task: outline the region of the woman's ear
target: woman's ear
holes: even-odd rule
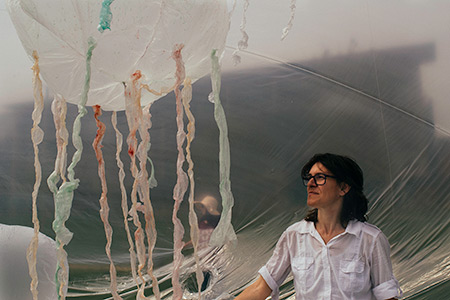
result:
[[[343,197],[344,196],[350,191],[351,187],[351,186],[344,182],[340,184],[340,191],[339,195]]]

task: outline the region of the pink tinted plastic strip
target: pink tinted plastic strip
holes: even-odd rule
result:
[[[136,153],[138,142],[136,135],[139,127],[139,120],[142,119],[139,99],[136,95],[140,92],[137,86],[141,74],[137,72],[132,75],[130,82],[129,81],[125,86],[126,115],[129,129],[129,133],[127,138],[128,152],[131,160],[130,167],[131,173],[134,179],[131,194],[132,205],[129,213],[133,220],[133,223],[136,227],[134,235],[138,264],[137,272],[141,282],[137,297],[140,299],[148,299],[144,297],[145,282],[144,275],[142,271],[146,263],[146,258],[145,235],[138,214],[138,210],[141,204],[138,201],[137,193],[138,187],[137,177],[139,172],[136,163]]]
[[[118,177],[119,175],[119,182],[121,193],[121,204],[124,221],[124,224],[128,242],[130,247],[129,249],[130,255],[130,260],[132,275],[138,287],[138,283],[136,269],[136,253],[134,247],[134,243],[131,235],[129,226],[128,221],[128,213],[127,194],[124,182],[125,175],[124,166],[120,156],[121,151],[123,143],[123,136],[117,127],[117,113],[114,111],[112,114],[111,121],[114,129],[116,133],[116,159],[119,170]]]
[[[44,133],[39,126],[41,120],[43,109],[43,104],[42,83],[39,76],[40,71],[39,66],[39,58],[36,51],[33,51],[33,57],[35,62],[32,68],[34,76],[33,77],[34,105],[34,110],[32,114],[33,124],[31,131],[31,135],[34,151],[35,182],[32,194],[32,221],[34,225],[34,234],[27,250],[27,258],[31,280],[30,290],[31,290],[34,300],[38,300],[38,289],[37,291],[38,280],[36,268],[36,257],[38,245],[38,238],[40,226],[37,213],[37,197],[42,178],[41,165],[39,159],[39,150],[38,146],[43,140]]]
[[[146,165],[148,157],[148,153],[150,146],[150,137],[149,130],[152,124],[150,110],[151,104],[148,104],[142,111],[141,125],[139,131],[141,138],[141,142],[138,148],[137,156],[140,162],[140,166],[139,181],[141,201],[144,203],[143,205],[146,224],[145,229],[147,238],[148,248],[147,273],[152,278],[152,287],[156,298],[159,299],[160,295],[158,283],[157,279],[153,272],[153,253],[156,243],[157,234],[154,213],[150,198],[150,183]]]
[[[177,181],[173,193],[173,198],[175,201],[173,210],[172,219],[174,226],[174,248],[173,271],[172,281],[173,291],[173,299],[178,300],[182,298],[182,289],[179,281],[180,275],[180,269],[183,258],[181,251],[184,246],[184,242],[182,241],[184,234],[184,228],[177,214],[185,193],[187,191],[188,181],[187,175],[183,169],[183,164],[185,160],[183,145],[186,137],[183,120],[184,115],[181,97],[180,87],[185,77],[185,70],[181,52],[183,45],[176,45],[172,54],[172,58],[176,61],[176,74],[175,72],[176,82],[174,91],[176,98],[176,106],[177,114],[176,118],[177,126],[177,147],[178,151],[177,164]]]
[[[149,191],[150,187],[146,165],[148,159],[147,155],[150,145],[150,136],[148,132],[151,126],[151,116],[149,112],[150,106],[148,106],[142,110],[140,105],[142,87],[138,83],[142,75],[139,70],[132,75],[131,80],[126,86],[125,92],[126,100],[126,112],[130,133],[127,139],[129,147],[128,152],[132,160],[131,169],[134,180],[131,196],[132,202],[132,206],[130,213],[137,228],[135,232],[135,238],[138,264],[138,274],[142,282],[138,292],[138,299],[149,299],[144,296],[144,291],[145,283],[142,271],[147,264],[147,273],[151,279],[153,291],[156,299],[160,299],[160,293],[157,279],[153,272],[153,252],[156,242],[157,235],[153,209],[151,204]],[[145,221],[145,233],[139,220],[138,212],[143,212]],[[138,147],[138,140],[136,136],[138,130],[141,137],[141,141]],[[148,253],[146,252],[145,241],[145,236],[147,237]],[[139,160],[139,168],[137,167],[136,156]]]
[[[193,172],[194,164],[191,155],[190,147],[195,135],[195,119],[190,109],[190,103],[192,99],[192,87],[190,78],[187,77],[184,82],[184,86],[181,92],[183,104],[185,111],[189,121],[187,128],[186,159],[188,163],[188,175],[190,184],[189,199],[188,197],[189,205],[189,214],[190,234],[194,250],[194,256],[197,266],[196,273],[199,295],[199,300],[201,299],[201,286],[204,279],[200,264],[198,253],[199,230],[198,223],[198,219],[194,207],[194,195],[195,189],[194,170]]]
[[[92,145],[95,152],[98,163],[98,174],[101,182],[102,192],[99,200],[100,206],[100,216],[103,223],[107,242],[105,248],[106,253],[110,263],[110,274],[111,280],[110,287],[112,295],[115,300],[122,299],[117,292],[117,275],[115,266],[111,256],[111,248],[113,231],[109,221],[109,207],[107,197],[107,186],[104,161],[101,149],[103,147],[102,142],[106,129],[105,124],[98,119],[102,114],[100,105],[93,106],[94,112],[94,116],[98,130],[97,131],[96,136]]]

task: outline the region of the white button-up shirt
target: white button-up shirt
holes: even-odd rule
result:
[[[398,283],[393,274],[390,258],[390,245],[384,234],[376,227],[367,223],[356,221],[350,221],[344,233],[334,237],[326,245],[315,228],[314,223],[303,220],[290,226],[282,235],[279,240],[272,256],[265,266],[258,271],[272,290],[272,299],[278,300],[279,294],[279,287],[292,270],[297,299],[332,300],[345,299],[364,300],[398,298],[403,296]]]

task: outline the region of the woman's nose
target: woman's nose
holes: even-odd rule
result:
[[[307,184],[307,186],[317,186],[317,184],[315,182],[314,177],[311,177]]]

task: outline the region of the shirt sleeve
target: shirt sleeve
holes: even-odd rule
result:
[[[403,296],[398,282],[393,274],[390,256],[390,245],[385,235],[380,231],[374,242],[372,253],[371,278],[372,290],[377,300],[381,300],[393,298],[399,299]]]
[[[274,252],[272,256],[266,264],[259,271],[260,274],[266,282],[272,291],[271,296],[273,300],[279,300],[279,287],[284,281],[289,274],[291,270],[288,235],[285,231],[280,238],[275,248]]]

